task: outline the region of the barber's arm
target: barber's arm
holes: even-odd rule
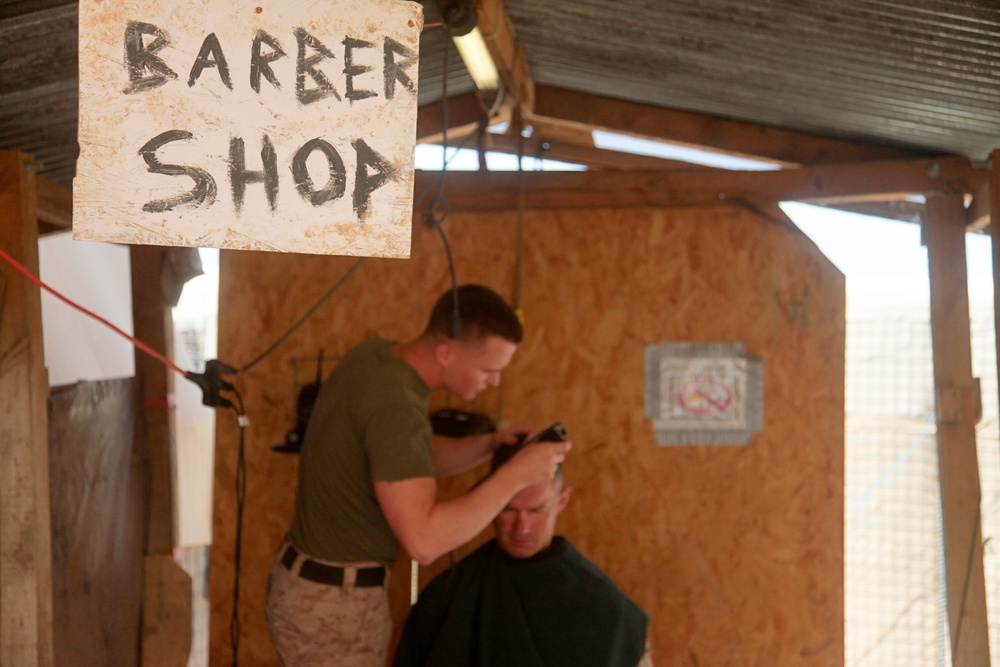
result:
[[[430,454],[436,477],[456,475],[469,470],[489,460],[497,448],[504,445],[511,445],[517,442],[518,436],[528,433],[528,429],[520,428],[513,428],[502,431],[469,436],[458,438],[434,435],[432,439]]]
[[[384,515],[393,531],[410,556],[425,565],[472,539],[484,529],[518,491],[523,488],[550,480],[571,446],[569,442],[537,443],[525,448],[481,484],[462,496],[444,501],[437,500],[437,487],[435,479],[429,477],[392,481],[375,482],[375,491]]]

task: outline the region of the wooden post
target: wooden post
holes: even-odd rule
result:
[[[8,263],[0,259],[0,461],[0,638],[0,665],[27,667],[52,665],[52,605],[48,445],[47,422],[48,379],[44,365],[40,289]],[[38,243],[35,165],[31,156],[11,151],[0,153],[0,248],[34,274],[38,275]]]
[[[928,195],[922,239],[928,250],[931,319],[944,547],[946,593],[953,667],[986,667],[990,664],[980,508],[981,493],[974,426],[980,415],[978,384],[972,375],[970,322],[965,247],[965,212],[961,193]]]
[[[187,663],[192,640],[191,602],[191,578],[171,557],[179,538],[177,505],[175,501],[176,454],[174,416],[174,373],[158,360],[137,349],[135,358],[142,417],[140,438],[149,469],[145,549],[143,573],[144,585],[142,621],[141,667],[184,667]],[[131,269],[134,331],[137,338],[169,358],[173,358],[173,329],[171,307],[164,296],[164,267],[167,250],[159,246],[132,245],[131,250]]]
[[[995,149],[991,155],[992,168],[990,174],[988,187],[989,195],[988,210],[989,214],[988,231],[991,236],[994,290],[994,308],[996,336],[997,362],[997,368],[998,378],[1000,378],[1000,149]]]
[[[144,449],[150,469],[146,545],[146,555],[169,553],[177,544],[178,533],[173,495],[174,484],[173,409],[173,373],[159,361],[136,348],[135,357],[136,375],[139,385],[141,424],[140,442],[144,443]],[[131,245],[132,304],[135,337],[169,358],[173,358],[173,340],[170,308],[164,300],[161,285],[165,248],[158,246]]]

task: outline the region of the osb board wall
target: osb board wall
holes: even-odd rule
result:
[[[575,491],[559,527],[652,616],[651,639],[658,665],[843,665],[843,497],[844,277],[797,231],[732,206],[703,210],[530,211],[525,215],[522,300],[528,335],[504,378],[503,392],[481,398],[478,408],[493,411],[501,404],[504,419],[540,427],[561,420],[575,443],[565,473]],[[405,339],[420,332],[432,300],[449,286],[446,261],[438,234],[417,224],[411,260],[368,260],[346,286],[275,353],[236,380],[251,421],[247,443],[248,478],[240,601],[241,665],[276,665],[262,613],[266,572],[289,521],[295,478],[296,457],[271,452],[294,423],[293,363],[323,351],[329,364],[347,348],[372,334]],[[739,341],[764,362],[764,430],[747,446],[657,447],[643,407],[643,357],[645,346],[666,341]],[[222,259],[220,359],[238,367],[279,336],[354,264],[354,259],[230,251]],[[212,665],[228,664],[235,506],[233,487],[238,434],[234,418],[219,418],[211,579]],[[518,217],[511,213],[454,215],[445,223],[461,282],[483,282],[510,297],[514,295]],[[409,584],[408,563],[401,558],[393,572],[392,597],[397,623],[405,614]],[[459,492],[475,477],[471,474],[446,486],[445,493]]]

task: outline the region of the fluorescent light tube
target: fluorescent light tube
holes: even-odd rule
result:
[[[482,35],[477,26],[470,33],[452,38],[456,47],[470,75],[479,90],[496,90],[499,83],[499,73]]]

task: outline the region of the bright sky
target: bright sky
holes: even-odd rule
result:
[[[781,204],[786,213],[817,245],[823,252],[846,276],[849,305],[864,305],[871,301],[927,302],[929,289],[926,249],[920,243],[920,229],[917,224],[890,220],[791,202]],[[978,303],[992,300],[992,252],[990,238],[983,234],[966,234],[966,244],[970,297]]]
[[[199,248],[204,274],[189,280],[185,285],[178,303],[174,310],[174,319],[180,321],[203,322],[207,316],[214,316],[218,308],[219,249],[210,248]]]

